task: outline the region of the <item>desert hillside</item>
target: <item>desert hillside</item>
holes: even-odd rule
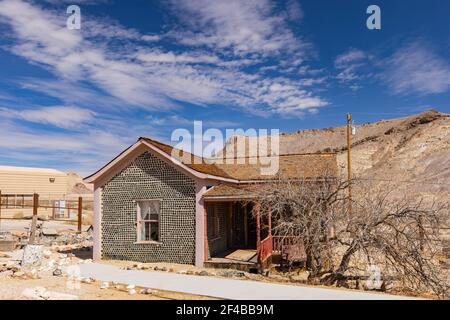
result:
[[[358,125],[356,135],[352,136],[352,167],[354,176],[370,180],[375,184],[391,181],[401,189],[419,193],[425,196],[431,195],[450,199],[450,115],[433,111],[429,111],[412,116]],[[321,152],[327,152],[334,151],[338,153],[338,165],[342,175],[346,175],[347,165],[347,155],[346,126],[335,128],[304,130],[293,133],[285,133],[280,136],[280,154],[287,154]]]
[[[89,195],[93,193],[93,187],[91,184],[87,184],[83,182],[83,179],[78,173],[74,172],[71,172],[67,173],[68,180],[67,181],[67,193],[70,194],[78,194]]]

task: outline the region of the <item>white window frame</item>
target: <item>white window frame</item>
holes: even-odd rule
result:
[[[144,199],[140,200],[135,201],[137,209],[136,232],[137,239],[136,243],[161,243],[160,223],[161,219],[160,220],[161,210],[161,200],[159,199]],[[145,203],[143,202],[154,202],[158,204],[158,219],[156,220],[142,220],[141,209],[141,203]],[[157,223],[158,225],[158,240],[145,240],[141,239],[141,229],[144,223]]]

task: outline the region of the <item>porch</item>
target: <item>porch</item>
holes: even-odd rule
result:
[[[204,241],[206,258],[204,264],[207,267],[218,268],[229,268],[251,272],[255,272],[267,268],[271,263],[273,244],[272,231],[270,215],[262,215],[258,204],[254,202],[250,202],[237,199],[231,199],[227,200],[211,200],[205,201],[205,237]]]

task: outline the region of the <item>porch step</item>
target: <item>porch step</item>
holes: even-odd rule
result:
[[[221,261],[207,261],[203,263],[206,268],[227,269],[231,269],[248,272],[255,272],[258,270],[257,265],[256,263],[246,262]]]

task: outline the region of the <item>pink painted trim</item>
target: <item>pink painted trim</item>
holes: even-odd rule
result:
[[[94,204],[93,202],[94,209],[93,232],[93,260],[97,261],[101,260],[101,250],[102,252],[101,243],[101,229],[102,209],[102,205],[101,201],[102,195],[102,191],[101,187],[95,186],[94,193]]]
[[[202,173],[192,169],[151,144],[143,140],[138,140],[134,145],[127,149],[105,166],[92,175],[83,179],[87,183],[93,183],[99,181],[105,181],[105,174],[109,177],[113,176],[116,173],[123,167],[124,162],[128,163],[127,159],[140,148],[144,147],[144,151],[152,151],[152,153],[167,162],[172,164],[193,176],[193,177],[205,180],[214,180],[234,183],[238,183],[238,180]]]
[[[195,265],[198,267],[202,267],[205,260],[205,245],[204,241],[205,233],[205,219],[204,210],[205,206],[203,198],[203,194],[207,191],[206,182],[200,179],[196,179],[196,195],[195,218]]]

